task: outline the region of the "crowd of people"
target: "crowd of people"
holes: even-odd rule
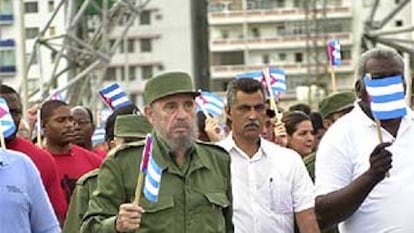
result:
[[[220,120],[203,112],[196,112],[195,98],[200,94],[194,88],[191,77],[183,72],[167,72],[151,78],[145,85],[143,98],[145,107],[141,110],[133,104],[114,110],[105,123],[105,147],[96,148],[91,141],[95,126],[93,113],[85,106],[71,107],[60,100],[48,100],[39,107],[40,122],[35,123],[35,111],[22,109],[19,95],[11,86],[0,85],[0,97],[5,98],[16,127],[14,134],[5,138],[6,148],[0,149],[0,232],[49,233],[61,232],[70,233],[130,232],[215,233],[264,233],[273,232],[294,233],[340,232],[345,233],[411,233],[414,223],[409,217],[414,213],[414,185],[409,185],[414,178],[414,159],[409,138],[414,138],[414,116],[408,106],[406,116],[377,121],[371,111],[371,99],[362,78],[368,73],[374,80],[399,75],[403,80],[404,64],[400,55],[392,49],[374,48],[362,54],[355,76],[355,90],[351,92],[334,92],[320,102],[317,111],[304,104],[297,104],[282,113],[271,107],[264,84],[254,79],[241,77],[230,82],[226,91],[225,124],[220,124]],[[149,133],[152,139],[151,158],[162,171],[156,203],[143,196],[137,199],[137,183],[147,146],[145,138]],[[31,133],[36,123],[41,125],[43,137],[32,139]],[[28,125],[21,119],[23,111],[27,111],[32,120]],[[378,129],[383,139],[378,141]]]

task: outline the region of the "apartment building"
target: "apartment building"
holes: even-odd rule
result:
[[[354,10],[350,1],[340,0],[312,1],[256,0],[235,0],[229,1],[211,0],[209,8],[211,71],[212,86],[215,91],[224,91],[229,80],[233,78],[235,74],[262,69],[266,66],[277,67],[285,70],[288,76],[287,80],[288,92],[285,98],[294,99],[296,95],[296,87],[316,85],[327,91],[332,89],[328,67],[326,43],[329,39],[335,38],[340,40],[342,48],[342,65],[335,68],[337,90],[351,89],[354,62],[352,56],[359,53],[359,47],[354,42],[360,39],[353,36],[353,25],[355,21]]]
[[[27,63],[29,56],[32,52],[35,40],[39,33],[45,26],[56,7],[57,1],[49,0],[28,0],[22,1],[4,0],[0,0],[0,82],[10,85],[19,90],[22,84],[24,69],[22,64],[25,57]],[[45,82],[50,78],[52,72],[54,59],[57,53],[47,48],[42,48],[34,56],[33,64],[28,71],[27,81],[29,93],[40,87],[40,83]],[[45,31],[43,38],[48,38],[60,34],[64,31],[64,14],[60,12]],[[62,85],[67,82],[63,74],[57,85]],[[54,41],[58,46],[63,41],[58,39]],[[63,68],[64,64],[62,62],[62,67],[58,68]],[[23,11],[23,15],[19,14]]]
[[[119,82],[137,104],[142,104],[142,93],[147,79],[158,73],[169,71],[182,71],[194,74],[193,44],[191,7],[192,1],[172,0],[167,1],[161,0],[151,0],[132,25],[112,59],[105,76],[104,83]],[[121,33],[129,16],[125,16],[114,29],[109,37],[111,45]],[[139,4],[140,0],[135,3]]]

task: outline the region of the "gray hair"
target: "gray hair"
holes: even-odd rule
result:
[[[355,80],[359,80],[360,79],[367,73],[366,68],[366,64],[368,60],[372,59],[389,60],[395,62],[396,65],[397,63],[402,74],[404,71],[404,64],[403,59],[398,53],[396,50],[388,48],[375,48],[365,52],[362,54],[358,64],[358,67],[355,73]]]
[[[250,94],[254,93],[260,90],[263,95],[264,99],[265,97],[265,92],[264,87],[261,82],[251,78],[239,78],[232,81],[228,84],[226,96],[227,98],[227,104],[229,108],[234,104],[236,97],[236,95],[237,91],[241,91],[245,93]]]

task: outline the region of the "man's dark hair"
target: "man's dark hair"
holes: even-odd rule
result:
[[[59,100],[49,100],[42,104],[40,111],[40,116],[42,121],[44,122],[48,120],[53,114],[53,111],[62,106],[67,106],[69,105],[64,102]]]
[[[308,105],[303,103],[300,103],[293,105],[289,107],[289,111],[301,111],[305,113],[307,115],[309,115],[311,112],[311,107]]]
[[[18,96],[20,95],[11,87],[7,85],[3,84],[1,84],[0,87],[0,94],[15,94]]]
[[[132,104],[120,108],[116,110],[107,118],[105,126],[105,141],[108,142],[114,139],[114,129],[116,117],[119,115],[133,114],[137,114],[139,111],[138,107]]]
[[[89,117],[89,119],[92,125],[95,125],[94,122],[93,114],[91,110],[89,109],[91,108],[85,107],[84,108],[86,111]]]
[[[319,112],[311,112],[309,115],[309,116],[311,120],[314,131],[313,133],[317,133],[319,129],[324,129],[322,116],[321,115]]]
[[[241,91],[245,93],[250,94],[254,93],[260,90],[263,95],[263,98],[265,98],[265,94],[264,87],[261,82],[251,78],[241,78],[233,80],[229,84],[227,90],[227,104],[229,107],[233,105],[236,97],[237,91]],[[263,102],[265,101],[264,99]]]

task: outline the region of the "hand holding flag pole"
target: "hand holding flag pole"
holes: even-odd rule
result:
[[[145,173],[148,167],[148,164],[151,151],[152,143],[152,138],[149,133],[149,135],[147,135],[145,141],[145,145],[142,156],[141,162],[140,169],[137,181],[137,185],[135,191],[135,197],[133,203],[137,205],[139,205],[141,194],[145,176]]]

